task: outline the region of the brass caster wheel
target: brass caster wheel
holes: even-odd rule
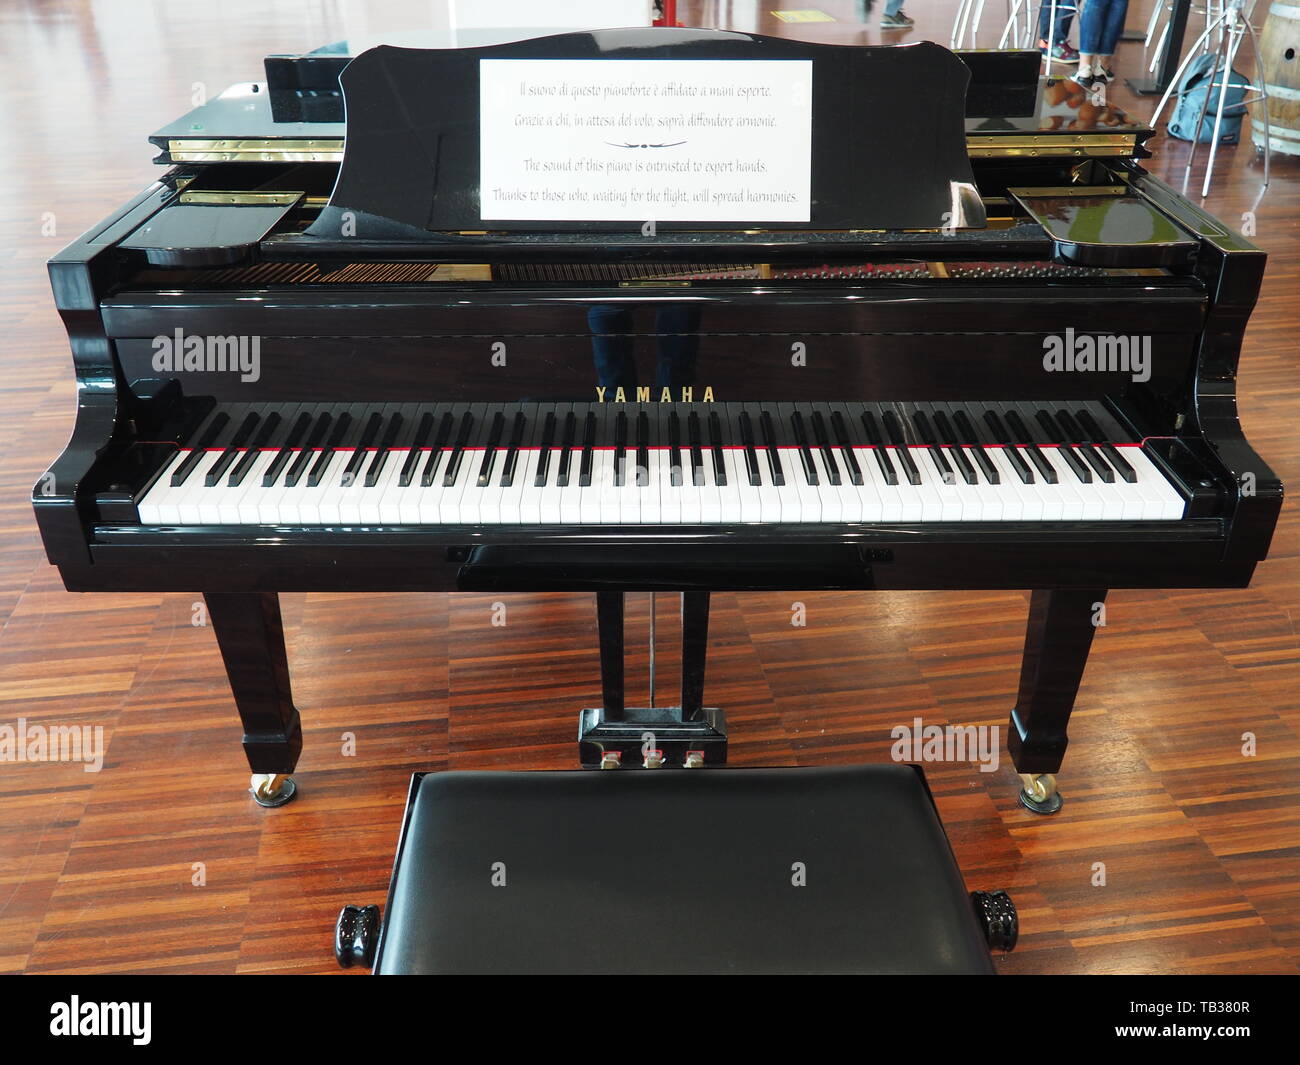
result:
[[[282,806],[292,800],[296,793],[296,783],[292,777],[284,774],[253,774],[251,778],[250,791],[255,801],[261,806],[271,808]]]
[[[1055,776],[1051,774],[1020,774],[1024,785],[1018,796],[1021,805],[1035,813],[1045,815],[1055,814],[1062,806],[1063,800],[1058,790]]]

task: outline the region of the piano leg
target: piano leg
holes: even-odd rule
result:
[[[1031,601],[1017,703],[1009,718],[1008,749],[1025,784],[1018,798],[1024,807],[1041,814],[1055,813],[1062,805],[1054,774],[1059,771],[1068,742],[1067,727],[1092,642],[1098,605],[1104,602],[1106,590],[1057,590],[1034,590]]]
[[[294,796],[297,787],[289,774],[294,770],[302,745],[300,717],[292,702],[288,664],[277,593],[205,593],[205,599],[244,731],[243,744],[253,775],[253,797],[262,806],[281,806]]]

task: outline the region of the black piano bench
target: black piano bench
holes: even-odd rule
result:
[[[828,768],[728,769],[633,773],[549,772],[449,772],[414,775],[383,921],[376,906],[345,906],[336,929],[335,952],[341,966],[370,965],[377,974],[472,973],[994,973],[989,948],[1012,950],[1018,933],[1015,906],[1004,892],[968,894],[919,767],[887,764]]]

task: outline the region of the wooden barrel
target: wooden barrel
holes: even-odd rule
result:
[[[1300,0],[1291,3],[1275,2],[1271,4],[1260,40],[1260,65],[1267,92],[1267,117],[1269,125],[1269,144],[1271,151],[1300,156]],[[1252,103],[1252,138],[1256,146],[1262,148],[1264,143],[1263,102]]]

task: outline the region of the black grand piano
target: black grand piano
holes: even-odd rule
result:
[[[265,82],[236,86],[155,135],[161,177],[50,261],[52,286],[71,341],[80,394],[72,438],[32,495],[48,556],[72,591],[202,591],[228,672],[259,802],[287,802],[301,742],[277,600],[279,591],[593,591],[598,605],[603,705],[581,713],[580,755],[583,766],[708,766],[726,761],[725,716],[702,699],[711,590],[1031,588],[1033,602],[1008,743],[1031,810],[1053,813],[1072,706],[1106,590],[1117,587],[1243,587],[1267,552],[1283,486],[1241,434],[1234,395],[1237,360],[1266,260],[1262,251],[1143,170],[1150,129],[1063,79],[1039,79],[1037,53],[951,53],[931,43],[890,49],[816,45],[732,32],[662,29],[570,34],[475,49],[380,48],[268,57]],[[482,218],[480,211],[480,71],[483,60],[768,60],[811,64],[810,196],[806,218],[772,222]],[[683,593],[683,678],[680,705],[645,711],[624,705],[622,596],[639,590]],[[673,148],[611,132],[600,137],[610,158],[664,158]]]

